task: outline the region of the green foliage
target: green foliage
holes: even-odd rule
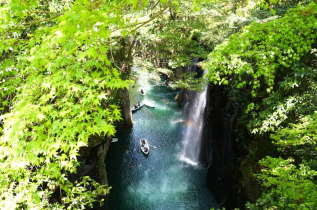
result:
[[[121,119],[116,93],[121,89],[128,88],[130,83],[122,74],[131,63],[120,63],[120,57],[125,58],[126,50],[136,45],[135,53],[142,57],[150,57],[150,61],[158,67],[157,71],[178,79],[176,86],[191,89],[201,88],[206,85],[204,79],[197,79],[195,75],[181,74],[180,69],[190,64],[193,58],[206,58],[207,50],[215,49],[206,65],[209,70],[209,78],[213,83],[228,85],[234,99],[248,98],[248,103],[240,101],[246,112],[240,119],[249,123],[248,128],[258,137],[270,135],[280,154],[262,160],[263,173],[257,175],[266,188],[265,193],[255,204],[249,204],[249,208],[315,208],[316,187],[315,183],[316,169],[316,135],[315,128],[317,124],[316,103],[316,53],[317,23],[316,18],[317,6],[313,3],[300,5],[290,10],[282,17],[275,17],[261,21],[257,20],[239,32],[237,31],[254,19],[247,17],[255,6],[248,1],[171,1],[167,0],[153,1],[58,0],[42,1],[6,0],[0,2],[0,113],[0,209],[84,209],[108,193],[110,188],[88,177],[82,177],[77,180],[71,179],[71,174],[76,173],[80,148],[94,145],[101,138],[106,139],[116,133],[114,123]],[[274,5],[294,5],[300,1],[275,1],[261,1],[269,8],[278,11]],[[236,33],[220,45],[214,48],[232,33]],[[250,104],[250,95],[254,100]]]
[[[192,57],[206,57],[207,53],[200,43],[201,32],[205,29],[204,23],[202,20],[204,14],[200,11],[191,11],[192,1],[184,1],[177,7],[171,7],[161,18],[145,28],[143,28],[140,34],[136,37],[137,41],[140,45],[137,49],[136,53],[140,56],[143,56],[146,48],[148,59],[157,66],[167,68],[174,70],[177,68],[189,65],[192,61]]]
[[[317,136],[316,128],[317,122],[317,113],[315,110],[315,113],[307,116],[300,119],[298,123],[294,124],[295,123],[290,123],[289,127],[279,129],[276,133],[272,134],[271,137],[274,140],[275,144],[279,146],[284,152],[291,151],[297,155],[300,155],[311,161],[315,161],[314,158],[317,154],[316,148],[317,140],[316,142]]]
[[[35,1],[9,0],[0,2],[0,72],[1,110],[0,165],[0,209],[46,209],[57,208],[82,209],[97,201],[98,196],[103,196],[109,192],[108,186],[101,185],[88,177],[83,177],[76,181],[70,179],[72,173],[76,173],[76,168],[80,164],[77,159],[80,148],[93,145],[97,139],[113,136],[115,132],[114,122],[121,119],[120,112],[114,98],[118,89],[127,88],[131,82],[122,80],[119,70],[115,69],[109,59],[109,48],[127,35],[138,29],[140,20],[130,20],[123,18],[125,14],[140,10],[150,3],[146,1],[89,1],[85,0],[71,1],[66,0],[58,1]],[[174,5],[175,1],[162,1],[161,6],[165,9],[169,6]]]
[[[155,68],[155,70],[154,71],[158,73],[166,75],[170,78],[173,78],[174,76],[174,74],[172,70],[165,68]]]
[[[261,173],[255,169],[256,176],[263,185],[263,195],[253,204],[248,203],[247,207],[253,209],[274,209],[301,208],[313,209],[317,207],[316,192],[316,111],[317,107],[316,94],[317,88],[315,47],[317,43],[317,23],[316,19],[317,7],[316,3],[296,5],[289,5],[295,8],[290,9],[281,17],[274,17],[252,23],[240,32],[231,36],[212,52],[206,65],[209,71],[208,77],[212,83],[219,85],[228,85],[229,95],[234,102],[238,102],[245,112],[239,116],[237,135],[248,150],[248,155],[244,163],[248,163],[249,167],[244,166],[244,168],[262,168]],[[246,122],[249,134],[243,134]],[[280,4],[288,4],[287,2],[275,1]],[[260,145],[260,148],[253,148],[254,145]],[[272,143],[274,147],[267,151]],[[240,125],[239,120],[245,124]],[[259,161],[259,165],[255,161]]]
[[[208,81],[203,77],[199,78],[197,78],[197,73],[183,73],[179,78],[175,83],[176,84],[171,85],[171,87],[176,88],[185,88],[188,90],[196,91],[200,91],[200,92],[204,91],[207,85],[208,85]]]
[[[116,132],[113,123],[121,118],[117,106],[109,104],[109,93],[115,89],[128,87],[130,81],[122,81],[117,70],[110,67],[110,63],[107,57],[107,43],[110,37],[110,30],[102,26],[102,22],[106,23],[113,20],[104,15],[111,11],[106,7],[101,9],[87,1],[77,2],[72,4],[67,1],[58,3],[51,1],[41,11],[38,0],[25,3],[18,1],[13,1],[1,7],[1,12],[9,16],[2,26],[4,33],[1,38],[2,59],[1,70],[3,74],[1,88],[3,97],[12,96],[11,104],[4,104],[10,107],[10,112],[2,116],[3,122],[3,133],[0,139],[1,151],[0,160],[1,164],[0,183],[1,196],[0,207],[8,209],[25,208],[84,208],[96,200],[97,196],[108,194],[108,188],[87,177],[74,185],[68,175],[76,172],[76,168],[79,164],[77,158],[80,148],[92,143],[96,136],[112,136]],[[58,188],[61,199],[60,203],[49,201]],[[54,7],[63,9],[56,11]],[[13,11],[10,13],[4,12],[8,10]]]
[[[169,73],[170,77],[175,83],[174,87],[191,89],[192,90],[201,89],[201,81],[193,76],[188,74],[188,69],[195,58],[205,59],[207,56],[207,52],[211,50],[214,46],[218,44],[228,36],[239,29],[246,22],[244,17],[239,19],[236,15],[229,15],[233,9],[233,4],[221,1],[206,1],[201,3],[199,10],[192,11],[192,1],[183,1],[176,7],[172,7],[167,11],[157,20],[146,27],[141,29],[139,34],[136,35],[137,48],[135,53],[143,60],[149,61],[158,68],[163,69],[170,69],[174,74]]]
[[[299,7],[295,9],[291,9],[283,18],[278,19],[264,23],[254,23],[249,26],[244,28],[242,33],[235,34],[222,44],[218,46],[214,52],[210,56],[211,61],[206,66],[209,70],[209,75],[210,81],[216,84],[227,84],[231,75],[237,76],[239,81],[238,87],[243,87],[247,85],[252,87],[252,96],[257,96],[256,90],[260,88],[263,80],[267,86],[266,90],[268,93],[272,92],[277,68],[289,67],[310,51],[316,39],[317,22],[314,16],[317,9],[317,5],[313,3],[306,7]]]
[[[0,209],[58,209],[62,208],[75,209],[83,209],[97,201],[98,197],[108,194],[110,187],[102,185],[88,177],[83,177],[79,180],[71,180],[71,174],[75,173],[79,164],[78,158],[80,148],[96,144],[101,138],[106,139],[116,133],[114,123],[121,119],[116,93],[120,89],[129,88],[130,81],[122,79],[120,72],[124,70],[113,68],[119,64],[111,62],[112,48],[124,49],[122,40],[156,18],[169,8],[175,8],[179,5],[179,1],[145,1],[131,0],[121,1],[57,0],[43,1],[6,0],[0,2],[0,100],[1,123],[0,130]],[[141,12],[152,13],[148,9],[154,5],[161,9],[147,21],[139,19]],[[196,1],[191,4],[193,8],[199,5],[201,1]]]
[[[294,160],[290,158],[286,160],[279,158],[274,158],[268,157],[260,161],[260,164],[265,168],[262,169],[262,173],[257,175],[258,179],[262,180],[265,187],[272,188],[269,192],[263,194],[256,204],[252,204],[248,203],[247,207],[251,209],[298,209],[314,209],[317,207],[316,203],[317,191],[317,186],[314,180],[317,174],[317,171],[311,169],[305,164],[300,164],[299,168],[292,164]]]
[[[288,69],[285,69],[287,72],[285,76],[278,82],[276,82],[276,90],[265,98],[263,98],[262,102],[258,109],[262,110],[259,114],[254,117],[250,124],[251,133],[258,133],[262,134],[266,132],[275,131],[289,123],[298,123],[303,116],[313,114],[316,109],[317,102],[315,97],[317,89],[317,84],[316,69],[313,67],[316,63],[316,59],[311,53],[302,58],[299,62]],[[307,67],[304,63],[311,65]]]

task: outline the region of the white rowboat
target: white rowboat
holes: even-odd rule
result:
[[[147,155],[149,154],[149,145],[146,139],[145,138],[141,138],[143,139],[140,139],[140,144],[142,152]]]

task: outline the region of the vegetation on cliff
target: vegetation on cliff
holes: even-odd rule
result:
[[[244,28],[221,44],[211,53],[206,66],[209,71],[208,79],[215,84],[227,84],[231,100],[244,106],[245,113],[240,118],[248,127],[247,132],[242,128],[245,124],[237,132],[239,137],[238,142],[246,146],[249,154],[245,161],[249,161],[252,168],[259,160],[259,165],[253,171],[264,186],[262,197],[258,199],[256,203],[246,205],[250,208],[317,208],[316,179],[317,172],[316,151],[316,100],[317,82],[316,77],[317,59],[316,55],[317,39],[317,3],[312,3],[299,5],[290,9],[280,17],[276,17],[272,20],[255,22]],[[266,147],[270,147],[269,152],[264,152]],[[249,139],[243,132],[249,133]],[[260,144],[263,148],[257,148]]]
[[[121,119],[118,102],[115,97],[117,90],[129,87],[130,81],[126,79],[121,79],[120,72],[111,61],[112,54],[110,48],[145,23],[138,20],[127,19],[124,15],[128,13],[132,14],[149,3],[136,1],[90,1],[86,0],[70,1],[5,0],[0,2],[0,68],[1,80],[0,85],[1,97],[0,178],[0,209],[36,209],[59,208],[81,209],[91,205],[101,195],[108,194],[108,187],[102,185],[88,177],[83,177],[78,180],[71,180],[71,174],[76,172],[79,163],[77,159],[81,147],[93,145],[97,137],[113,136],[115,132],[114,122]],[[169,6],[171,2],[163,1],[158,3],[161,8],[157,15]]]

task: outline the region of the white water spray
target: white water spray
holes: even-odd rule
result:
[[[201,140],[202,136],[204,120],[203,121],[203,116],[206,105],[206,102],[207,86],[204,91],[200,93],[195,94],[195,97],[193,102],[189,108],[189,115],[187,123],[187,128],[184,135],[183,140],[183,150],[180,159],[192,165],[198,165],[199,161],[199,156],[201,144]]]

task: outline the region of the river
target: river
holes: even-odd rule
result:
[[[182,139],[188,125],[184,122],[182,111],[174,100],[177,92],[163,85],[158,85],[149,79],[153,75],[143,71],[140,75],[138,81],[133,89],[130,90],[130,99],[132,105],[143,100],[148,100],[155,103],[155,108],[143,107],[133,114],[134,127],[123,132],[118,131],[116,136],[120,142],[112,143],[108,152],[106,160],[109,184],[112,188],[109,197],[109,206],[110,210],[120,209],[125,210],[140,209],[156,209],[169,210],[190,209],[205,210],[218,207],[211,192],[206,188],[206,169],[198,165],[194,166],[182,161],[180,157],[183,149]],[[150,152],[147,157],[141,152],[139,144],[140,138],[146,138],[151,145],[157,148],[150,147]],[[146,95],[142,96],[137,92],[141,86],[145,90]]]

